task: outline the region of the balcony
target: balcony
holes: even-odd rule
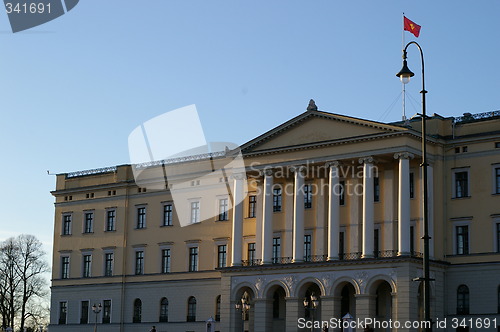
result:
[[[374,257],[370,259],[378,259],[399,258],[397,250],[383,250],[381,251],[374,251]],[[362,252],[354,252],[350,253],[339,253],[339,257],[338,261],[342,261],[363,260],[362,256]],[[309,255],[304,257],[304,262],[311,263],[325,262],[329,260],[327,255]],[[295,264],[299,264],[294,262],[292,257],[272,257],[272,265]],[[254,259],[252,260],[242,260],[242,267],[248,267],[262,265],[262,259]],[[417,258],[423,258],[423,253],[414,251],[412,251],[408,257]]]

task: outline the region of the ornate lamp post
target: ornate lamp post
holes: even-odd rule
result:
[[[94,304],[93,303],[92,310],[95,314],[95,319],[94,332],[97,332],[97,324],[98,314],[101,312],[102,306],[100,302],[98,305]]]
[[[413,41],[407,44],[403,50],[403,66],[399,73],[395,75],[399,77],[403,84],[407,84],[414,75],[408,67],[407,64],[407,49],[412,43],[420,50],[422,73],[422,89],[420,92],[422,95],[422,114],[420,114],[422,118],[422,163],[421,163],[423,178],[423,222],[424,234],[422,238],[424,241],[423,273],[424,277],[416,278],[415,281],[423,281],[424,299],[424,319],[430,326],[426,326],[425,331],[432,331],[432,323],[430,313],[430,270],[429,247],[430,238],[429,234],[428,215],[428,168],[426,146],[426,101],[425,97],[427,92],[425,89],[425,82],[424,61],[423,52],[420,46],[417,42]]]
[[[303,302],[304,308],[308,309],[310,311],[311,315],[311,320],[312,322],[311,327],[311,331],[313,331],[314,327],[314,312],[318,306],[319,305],[319,301],[317,297],[315,295],[313,291],[309,297],[305,297]]]
[[[236,310],[239,311],[241,310],[242,324],[242,331],[245,331],[245,327],[244,329],[245,323],[245,319],[251,307],[250,303],[250,299],[248,293],[245,291],[242,297],[239,302],[238,301],[235,305]]]

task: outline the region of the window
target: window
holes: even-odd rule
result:
[[[218,219],[219,221],[223,221],[228,220],[228,199],[226,198],[222,198],[224,199],[219,199],[219,215]]]
[[[142,229],[146,227],[146,207],[138,207],[137,210],[137,219],[136,228],[138,229]]]
[[[344,204],[345,206],[345,181],[340,181],[339,184],[339,205],[343,206]]]
[[[495,169],[494,167],[494,193],[496,194],[500,194],[500,167],[496,167]]]
[[[453,180],[454,188],[454,198],[459,198],[468,197],[469,195],[468,171],[455,171],[454,174],[454,182]]]
[[[415,238],[414,231],[414,226],[410,226],[410,252],[412,255],[415,251],[414,244],[414,236]]]
[[[170,273],[171,258],[170,253],[170,249],[162,249],[162,262],[161,269],[162,273]]]
[[[249,200],[248,217],[251,218],[255,218],[256,216],[256,197],[255,195],[251,195],[250,197],[249,195]]]
[[[187,322],[195,322],[196,320],[196,301],[195,297],[191,296],[188,300],[188,305]]]
[[[495,142],[495,148],[500,148],[500,142]]]
[[[379,255],[380,246],[379,245],[379,229],[377,228],[375,229],[374,230],[374,257],[378,257]]]
[[[134,300],[133,311],[133,323],[140,323],[142,319],[142,302],[140,299],[136,299]]]
[[[103,306],[102,323],[105,324],[109,324],[111,320],[110,321],[111,315],[111,300],[104,300],[103,302]]]
[[[312,236],[308,234],[304,236],[304,261],[309,262],[307,261],[311,261],[312,258],[311,253],[312,255],[312,251],[311,244],[312,246],[311,239]]]
[[[253,264],[255,261],[255,254],[256,250],[255,243],[248,243],[248,245],[247,256],[249,265],[253,265]]]
[[[105,267],[104,271],[105,271],[104,275],[107,276],[112,276],[113,274],[113,264],[114,254],[112,253],[105,253]]]
[[[218,295],[216,299],[215,316],[215,321],[220,321],[221,311],[221,295]]]
[[[409,176],[409,183],[410,197],[411,199],[414,198],[414,173],[410,173]]]
[[[87,255],[83,255],[83,272],[82,276],[85,278],[87,278],[91,277],[91,255],[85,254]]]
[[[218,248],[218,263],[217,267],[220,268],[226,267],[226,262],[227,252],[226,254],[227,246],[225,245],[219,245]]]
[[[83,301],[82,300],[81,305],[80,324],[88,324],[89,322],[89,301]]]
[[[457,290],[457,314],[461,315],[468,314],[469,314],[469,290],[467,286],[465,285],[460,285]]]
[[[135,256],[135,274],[138,275],[144,274],[144,251],[136,251]]]
[[[456,254],[458,255],[462,255],[469,254],[469,240],[468,225],[464,225],[460,226],[456,226]]]
[[[198,270],[198,247],[193,247],[189,248],[189,272],[193,272]]]
[[[282,192],[280,187],[278,187],[273,189],[273,212],[280,212],[282,208]]]
[[[160,313],[159,322],[168,322],[168,299],[164,297],[164,298],[161,299],[160,304]]]
[[[303,188],[304,192],[304,207],[305,209],[309,209],[312,208],[312,189],[310,184],[306,184]]]
[[[107,210],[106,215],[106,231],[114,231],[115,229],[116,211],[114,210]]]
[[[500,223],[496,223],[496,237],[497,245],[496,249],[500,254]]]
[[[280,237],[276,237],[274,238],[273,239],[273,248],[272,263],[275,264],[280,263],[281,256],[280,243]]]
[[[63,279],[67,279],[69,278],[70,268],[70,260],[69,256],[62,256],[61,259],[61,278]]]
[[[93,212],[86,212],[84,215],[84,233],[92,233],[93,231]]]
[[[198,201],[193,201],[195,202],[191,202],[191,223],[199,223],[200,221],[200,202]]]
[[[380,185],[378,176],[373,178],[374,190],[374,202],[379,202],[380,200]]]
[[[171,203],[167,204],[166,203],[163,207],[163,226],[172,226],[172,221],[173,207]]]
[[[63,215],[63,228],[62,235],[69,235],[71,234],[71,230],[72,216],[68,214],[67,215]]]
[[[67,302],[64,301],[59,303],[59,324],[66,324],[67,322]]]
[[[338,247],[339,255],[339,259],[343,260],[345,255],[344,242],[344,232],[339,232],[339,249]]]

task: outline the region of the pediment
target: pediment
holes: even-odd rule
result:
[[[290,147],[310,144],[315,143],[322,143],[332,141],[394,132],[405,131],[405,128],[336,114],[319,111],[308,111],[295,118],[267,132],[242,146],[243,152],[252,152]]]

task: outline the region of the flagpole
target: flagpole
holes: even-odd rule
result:
[[[402,83],[402,121],[405,122],[407,120],[405,112],[405,96],[406,92],[405,89],[405,85],[406,84]],[[402,14],[402,48],[403,50],[405,46],[405,42],[404,23],[404,11]]]

